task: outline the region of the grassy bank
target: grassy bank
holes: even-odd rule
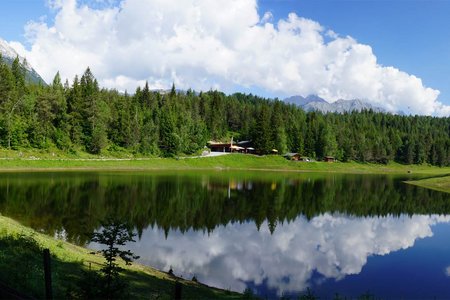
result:
[[[386,174],[390,173],[397,174],[411,173],[437,175],[450,173],[450,167],[443,168],[426,165],[405,165],[394,163],[390,163],[386,165],[378,164],[347,162],[349,163],[301,162],[289,161],[280,156],[260,156],[236,154],[227,155],[216,157],[188,158],[126,158],[104,157],[52,157],[47,153],[40,156],[38,152],[31,155],[22,153],[20,158],[16,152],[7,152],[0,161],[0,171],[16,171],[65,170],[133,170],[137,171],[156,170],[268,170],[281,171],[349,173],[356,174],[363,173]]]
[[[87,249],[58,240],[36,232],[8,218],[0,217],[0,280],[16,290],[37,298],[45,298],[42,259],[42,249],[49,248],[52,256],[52,274],[54,299],[60,299],[69,298],[77,293],[77,283],[83,275],[83,271],[92,270],[98,270],[103,262],[103,257],[99,255],[94,255]],[[172,299],[175,281],[179,280],[183,285],[183,299],[238,299],[242,296],[236,293],[208,287],[201,284],[173,277],[163,272],[136,264],[125,266],[124,279],[130,283],[130,299]]]
[[[407,181],[406,183],[412,184],[418,186],[431,189],[448,193],[450,193],[450,176],[444,176],[440,177],[430,178],[420,180],[412,181]]]

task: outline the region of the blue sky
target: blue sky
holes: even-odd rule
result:
[[[31,20],[35,20],[42,16],[48,15],[49,11],[45,4],[45,2],[40,0],[3,0],[0,5],[1,8],[0,13],[0,37],[8,41],[12,40],[25,41],[24,34],[24,27],[27,22]]]
[[[441,90],[440,100],[450,105],[450,1],[444,0],[314,0],[307,1],[285,0],[265,0],[260,2],[260,11],[270,10],[276,19],[283,17],[293,10],[300,15],[318,21],[323,25],[341,35],[350,35],[361,43],[371,45],[380,63],[384,65],[391,65],[421,78],[426,85]]]
[[[379,78],[388,76],[390,81],[400,84],[383,88],[387,83],[380,83],[381,88],[370,95],[387,95],[367,98],[374,103],[392,109],[405,109],[408,95],[419,94],[415,108],[412,113],[420,112],[421,105],[450,106],[450,17],[450,1],[390,0],[383,1],[357,0],[352,1],[330,0],[259,0],[257,4],[257,12],[262,20],[265,13],[269,12],[266,22],[274,25],[276,35],[282,36],[279,21],[294,23],[298,21],[288,18],[289,13],[296,13],[302,31],[310,30],[324,39],[323,46],[328,42],[326,31],[332,30],[344,41],[356,46],[361,44],[370,46],[369,52],[357,53],[355,60],[376,59],[376,70],[368,70],[368,78],[375,72],[382,73]],[[242,70],[232,70],[228,67],[193,59],[189,66],[170,63],[178,58],[183,57],[190,61],[189,51],[167,58],[168,62],[146,73],[144,69],[133,73],[125,71],[118,66],[106,67],[107,59],[95,66],[100,49],[113,48],[113,44],[103,45],[82,45],[76,55],[78,61],[74,61],[72,66],[43,66],[43,57],[49,56],[53,57],[46,64],[57,63],[64,64],[68,59],[58,59],[58,54],[45,49],[45,45],[52,44],[59,45],[59,53],[78,46],[80,40],[74,40],[68,46],[69,24],[75,24],[69,19],[75,15],[86,24],[85,29],[100,27],[97,32],[105,32],[105,26],[114,26],[116,31],[124,30],[126,34],[121,36],[133,36],[137,28],[149,25],[144,23],[129,27],[109,21],[91,21],[101,14],[116,17],[135,14],[134,19],[139,18],[136,0],[127,0],[121,11],[106,12],[105,7],[113,7],[104,4],[104,0],[79,0],[74,7],[70,7],[73,0],[64,0],[54,9],[50,9],[45,0],[2,0],[0,7],[0,37],[10,42],[15,41],[12,45],[43,73],[44,78],[49,78],[58,69],[70,79],[74,74],[82,71],[75,66],[86,64],[93,66],[94,72],[105,86],[132,89],[133,84],[140,84],[147,79],[155,88],[163,87],[173,81],[182,87],[190,86],[197,89],[218,88],[231,92],[238,90],[282,98],[291,94],[318,93],[333,101],[340,97],[364,97],[364,89],[356,90],[350,86],[359,80],[350,79],[342,83],[343,89],[335,86],[313,84],[314,78],[305,79],[304,69],[310,74],[316,71],[313,64],[302,65],[302,58],[294,63],[301,71],[289,77],[277,76],[291,67],[295,48],[298,44],[294,43],[296,36],[292,36],[293,43],[282,46],[293,50],[286,57],[286,65],[281,68],[283,61],[278,60],[272,65],[267,65],[268,57],[283,50],[278,49],[266,53],[249,64],[260,66],[260,72],[272,72],[267,76],[280,87],[275,88],[256,75],[241,76]],[[240,59],[260,55],[252,50],[227,46],[229,36],[235,36],[240,27],[247,30],[245,21],[237,21],[235,28],[225,26],[229,32],[219,36],[214,33],[203,41],[211,44],[211,37],[220,44],[213,49],[222,48],[216,62],[233,55]],[[252,18],[252,3],[256,0],[246,0],[225,6],[206,9],[200,13],[224,15],[224,22],[233,22],[233,13],[238,12],[236,17],[243,20]],[[166,5],[157,9],[170,26],[170,12],[175,15],[173,26],[181,23],[175,17],[190,8],[186,3],[195,2],[187,0],[178,12]],[[159,57],[150,50],[161,46],[150,43],[146,45],[141,43],[132,49],[143,49],[147,56],[156,56],[148,61],[147,71],[166,57]],[[139,17],[151,18],[150,10],[159,5],[156,0],[147,0],[149,5],[141,9],[150,13]],[[49,37],[55,31],[65,35],[64,41]],[[385,75],[392,71],[383,67],[392,67],[402,72],[398,75]],[[417,88],[409,93],[399,94],[404,86]],[[417,83],[405,75],[419,77],[423,84],[417,87]],[[343,53],[338,52],[335,59],[328,59],[325,64],[337,62]],[[306,81],[297,88],[287,88],[296,85],[295,77]],[[425,88],[441,91],[438,98]],[[196,24],[198,32],[210,28]],[[261,35],[255,42],[266,46]],[[55,24],[55,15],[66,21]],[[83,11],[81,4],[89,4],[89,11]],[[25,25],[31,21],[35,22],[31,28],[25,29]],[[128,60],[122,64],[133,66],[135,62]],[[39,50],[30,51],[32,45],[39,46]],[[176,6],[181,2],[166,1]],[[437,108],[426,113],[439,113]],[[224,24],[217,22],[217,28],[222,28]],[[355,40],[353,44],[347,39],[348,36]],[[340,71],[330,77],[346,73]],[[111,60],[113,64],[121,65],[116,60]],[[303,19],[312,21],[305,25]],[[121,53],[131,50],[125,47]],[[420,97],[430,99],[421,102]],[[322,29],[313,28],[315,23]],[[89,54],[88,48],[96,49]],[[98,35],[92,41],[99,41]],[[242,2],[250,4],[242,7]],[[211,25],[209,18],[205,24]],[[330,42],[338,38],[332,37]],[[261,23],[260,30],[265,26]],[[114,0],[109,2],[120,3]]]

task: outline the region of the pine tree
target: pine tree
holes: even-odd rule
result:
[[[108,106],[100,95],[99,90],[98,83],[91,71],[88,67],[80,81],[81,94],[83,107],[82,108],[81,114],[85,120],[83,124],[84,143],[86,150],[94,154],[99,154],[106,145],[107,143],[107,130],[110,111]]]
[[[176,92],[175,83],[173,83],[171,89],[169,96],[170,94],[170,98],[174,98],[176,96]]]
[[[141,92],[139,96],[139,101],[142,107],[147,107],[147,108],[151,106],[151,97],[148,82],[146,81],[145,85]]]
[[[6,146],[11,149],[11,144],[12,132],[14,125],[14,114],[19,104],[19,97],[17,92],[17,88],[16,79],[13,73],[7,64],[0,60],[0,108],[2,113],[1,118],[1,128],[3,129],[2,136],[3,136],[2,140],[7,142]]]
[[[84,117],[83,102],[80,84],[77,76],[75,76],[71,89],[68,93],[67,102],[68,119],[70,128],[70,137],[73,144],[80,145],[84,139],[83,129],[84,125],[83,124],[85,120]]]
[[[68,150],[71,146],[69,131],[70,131],[69,121],[69,117],[67,111],[68,109],[65,88],[62,84],[59,72],[58,71],[53,80],[51,87],[52,98],[51,105],[51,109],[54,116],[53,120],[54,132],[53,138],[56,145],[59,149]],[[68,85],[68,81],[66,84]]]
[[[11,68],[12,73],[14,77],[15,84],[18,95],[18,97],[23,97],[26,92],[25,81],[25,70],[20,61],[18,57],[16,57],[13,62]]]
[[[272,131],[271,138],[273,142],[273,147],[279,151],[279,153],[287,153],[287,137],[283,120],[282,109],[280,101],[276,100],[273,109],[270,125],[272,127]]]
[[[178,153],[180,141],[179,142],[179,137],[176,133],[175,128],[175,122],[174,117],[171,111],[167,108],[161,112],[159,119],[159,141],[160,145],[159,146],[164,156],[169,157],[175,156]]]
[[[325,126],[322,132],[321,137],[321,143],[323,148],[322,152],[323,156],[336,156],[338,153],[338,146],[335,135],[330,127],[331,126]]]
[[[256,150],[262,154],[266,154],[271,153],[273,148],[272,135],[271,136],[272,131],[270,125],[270,113],[268,105],[263,104],[258,114],[253,134],[253,139]]]
[[[120,272],[124,270],[116,262],[117,258],[121,258],[127,265],[130,265],[132,261],[137,259],[140,257],[135,255],[129,250],[125,250],[120,246],[124,246],[130,242],[135,242],[132,228],[126,223],[112,219],[108,219],[102,226],[102,231],[94,233],[90,241],[107,246],[102,250],[98,251],[102,254],[106,261],[101,269],[106,283],[103,289],[102,298],[109,299],[123,298],[126,287],[126,284],[120,276]]]

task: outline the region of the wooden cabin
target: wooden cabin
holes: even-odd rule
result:
[[[325,161],[323,162],[336,162],[336,161],[335,157],[331,156],[325,156],[323,160]]]
[[[282,156],[289,160],[296,161],[300,161],[301,157],[302,156],[298,153],[287,153]]]
[[[232,144],[230,143],[222,143],[210,141],[208,144],[209,149],[210,147],[211,152],[232,152]]]
[[[255,153],[255,148],[252,147],[252,142],[250,141],[243,141],[235,143],[234,144],[232,139],[229,143],[224,143],[212,141],[208,142],[208,148],[209,146],[211,152],[225,152],[244,153]]]

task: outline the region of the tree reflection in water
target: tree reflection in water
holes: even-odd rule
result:
[[[381,255],[412,246],[416,239],[432,235],[431,226],[439,222],[448,222],[448,217],[439,217],[450,212],[449,195],[401,183],[403,178],[390,176],[334,175],[266,173],[261,175],[220,172],[197,174],[182,172],[176,175],[161,173],[76,173],[0,174],[0,212],[34,228],[81,245],[87,243],[87,236],[100,226],[100,220],[110,217],[125,218],[139,231],[140,242],[131,250],[142,257],[142,261],[163,269],[173,266],[175,271],[190,277],[194,274],[201,282],[242,291],[247,281],[257,285],[263,282],[278,292],[304,290],[314,271],[327,278],[341,279],[349,274],[359,273],[370,255]]]

